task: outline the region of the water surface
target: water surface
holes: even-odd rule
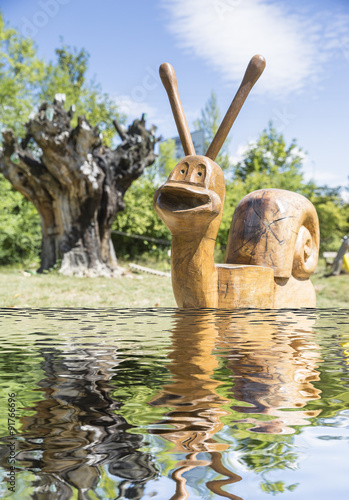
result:
[[[228,311],[157,309],[53,310],[4,310],[0,312],[1,429],[0,458],[2,481],[0,485],[0,496],[21,499],[122,499],[266,499],[276,495],[281,499],[305,500],[309,498],[347,500],[349,496],[349,310],[258,311],[248,310]],[[7,398],[9,393],[16,393],[16,435],[10,436],[8,430]],[[8,491],[9,455],[13,441],[16,448],[16,493]]]

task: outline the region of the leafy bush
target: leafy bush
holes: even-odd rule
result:
[[[153,199],[154,193],[157,187],[153,176],[146,175],[135,181],[127,192],[124,199],[125,205],[125,210],[118,213],[113,225],[113,230],[122,231],[131,234],[170,241],[170,232],[164,224],[158,217],[153,208]],[[113,234],[113,240],[117,257],[123,257],[124,259],[133,258],[145,252],[157,257],[162,257],[166,254],[169,247],[149,241],[125,237]]]
[[[34,206],[27,201],[25,197],[13,189],[11,185],[7,180],[0,176],[0,211],[1,215],[0,222],[0,265],[5,265],[32,261],[38,258],[41,245],[41,229],[39,216]]]

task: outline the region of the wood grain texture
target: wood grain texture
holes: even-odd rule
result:
[[[173,290],[178,307],[199,307],[214,308],[218,307],[218,275],[213,258],[214,246],[222,216],[225,192],[224,176],[222,171],[216,163],[203,156],[186,156],[174,169],[166,183],[155,192],[154,199],[154,207],[157,213],[171,231],[172,237],[171,265]]]
[[[213,255],[218,230],[222,215],[224,199],[224,184],[223,173],[216,164],[204,157],[187,157],[178,164],[165,184],[154,194],[154,208],[172,232],[172,282],[175,297],[178,307],[203,308],[289,308],[316,307],[315,291],[309,277],[316,267],[319,242],[319,229],[316,211],[310,202],[301,195],[282,190],[261,190],[250,194],[241,201],[235,212],[228,242],[225,264],[215,266]],[[205,180],[194,182],[198,172],[203,172],[205,165]]]
[[[174,69],[170,63],[163,63],[160,67],[159,71],[161,79],[167,93],[171,107],[185,155],[195,155],[195,151],[191,136],[178,92],[177,79]]]
[[[224,184],[223,173],[217,164],[204,157],[191,156],[182,160],[173,171],[168,180],[154,195],[154,208],[172,233],[171,275],[175,299],[179,307],[202,308],[243,308],[247,307],[266,308],[287,308],[316,307],[315,291],[309,279],[317,264],[319,241],[319,230],[317,214],[311,203],[301,195],[283,190],[260,190],[247,195],[236,208],[230,233],[224,265],[214,265],[214,249],[224,203]]]
[[[266,64],[264,57],[260,55],[255,55],[251,60],[246,70],[244,77],[240,86],[214,138],[206,153],[206,156],[214,160],[217,156],[235,120],[251,90],[261,75],[265,68]]]
[[[218,271],[218,307],[230,309],[233,308],[274,308],[275,291],[274,274],[273,270],[267,267],[235,264],[217,264],[216,267]]]
[[[314,287],[310,279],[300,280],[292,276],[289,279],[283,279],[275,278],[274,305],[274,309],[287,308],[293,309],[306,308],[312,308],[316,307],[316,295]]]
[[[264,189],[250,193],[242,199],[235,211],[228,239],[225,262],[266,266],[274,269],[276,278],[288,278],[292,275],[297,278],[302,279],[308,278],[314,271],[317,265],[319,244],[319,225],[316,210],[309,200],[300,194],[278,189]]]

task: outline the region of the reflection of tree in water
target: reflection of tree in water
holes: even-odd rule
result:
[[[19,465],[35,472],[36,476],[34,498],[39,500],[54,499],[71,499],[75,487],[78,491],[79,499],[91,498],[87,493],[93,489],[95,497],[99,498],[96,488],[101,476],[100,467],[106,465],[110,474],[122,479],[119,485],[119,498],[140,499],[147,481],[154,478],[158,475],[150,455],[137,450],[144,445],[142,435],[127,432],[131,427],[124,418],[114,413],[122,406],[110,396],[111,391],[116,388],[108,381],[115,373],[113,369],[117,363],[115,359],[115,348],[94,347],[62,353],[53,349],[42,350],[44,361],[42,366],[46,377],[39,383],[45,395],[45,399],[37,403],[34,416],[26,416],[21,419],[23,440],[18,443],[19,452],[17,458]]]

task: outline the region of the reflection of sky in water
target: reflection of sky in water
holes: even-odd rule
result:
[[[345,499],[349,488],[347,453],[349,434],[349,402],[348,371],[349,321],[347,311],[286,311],[275,313],[268,311],[185,311],[157,309],[145,310],[91,310],[1,311],[0,387],[2,402],[1,434],[3,438],[0,447],[2,477],[6,474],[7,430],[6,400],[8,391],[17,393],[17,448],[18,454],[17,493],[11,498],[71,498],[79,490],[81,498],[154,498],[165,499],[228,498],[259,499],[278,493],[281,498],[306,499],[310,497]],[[1,494],[6,495],[6,483],[1,483]]]

